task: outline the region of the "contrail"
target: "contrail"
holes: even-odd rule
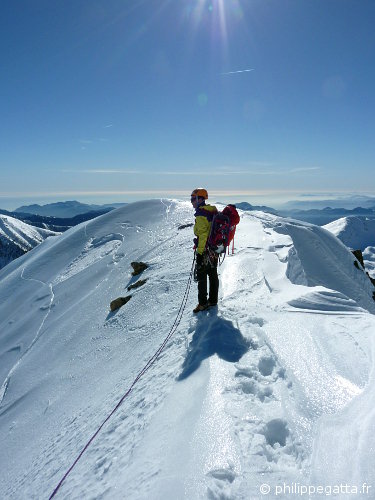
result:
[[[254,69],[246,69],[244,70],[233,71],[229,72],[221,73],[221,75],[227,75],[241,73],[254,71]]]

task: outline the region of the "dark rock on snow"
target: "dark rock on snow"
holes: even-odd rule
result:
[[[352,251],[353,255],[354,255],[361,265],[364,270],[365,268],[362,252],[359,248],[359,250],[354,250]],[[356,267],[358,267],[357,265]]]
[[[146,269],[149,267],[148,264],[141,262],[131,262],[131,267],[132,265],[134,272],[133,270],[132,276],[135,276],[140,274]]]
[[[118,309],[128,302],[132,297],[130,294],[129,296],[123,297],[119,297],[113,300],[110,304],[110,308],[112,312]]]

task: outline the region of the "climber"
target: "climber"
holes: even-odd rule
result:
[[[193,311],[195,313],[205,310],[210,307],[216,306],[218,301],[219,280],[217,272],[218,258],[217,254],[209,253],[206,247],[207,239],[209,238],[212,220],[217,211],[217,207],[204,203],[208,198],[207,190],[202,188],[196,188],[191,194],[191,201],[192,205],[195,210],[195,218],[194,233],[196,237],[194,240],[195,245],[194,248],[196,252],[196,272],[198,284],[198,304]],[[209,281],[209,295],[207,301],[207,277]]]

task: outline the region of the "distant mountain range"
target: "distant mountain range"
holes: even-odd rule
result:
[[[241,202],[236,204],[236,207],[242,210],[249,211],[260,211],[277,215],[278,212],[274,209],[270,207],[266,206],[255,206],[250,204],[250,203],[245,202]]]
[[[284,204],[280,211],[299,210],[309,210],[314,209],[319,210],[328,208],[335,209],[345,209],[352,210],[358,208],[358,207],[370,209],[375,209],[375,198],[373,197],[358,195],[350,196],[332,199],[318,200],[293,200]]]
[[[364,217],[375,218],[375,205],[368,207],[357,207],[352,209],[342,208],[333,208],[329,207],[308,209],[289,208],[279,209],[277,210],[267,206],[255,206],[246,202],[236,203],[236,207],[246,211],[257,211],[257,210],[281,216],[299,220],[321,226],[327,224],[343,217],[359,216]],[[291,202],[291,207],[295,202]],[[305,202],[301,202],[302,207]],[[374,204],[375,203],[375,199],[372,199]],[[286,203],[285,207],[289,205]]]
[[[123,203],[119,203],[100,205],[84,204],[77,201],[67,201],[44,205],[32,204],[34,205],[21,206],[13,211],[9,211],[0,209],[0,214],[6,215],[15,218],[33,226],[59,232],[63,232],[70,228],[88,220],[95,218],[121,206],[126,205]]]
[[[74,201],[57,202],[44,205],[35,204],[22,206],[15,209],[13,213],[30,214],[63,218],[70,218],[90,212],[100,212],[105,213],[116,208],[118,208],[125,205],[125,203],[119,203],[99,205],[93,204],[86,204],[73,200]]]
[[[347,217],[360,216],[364,217],[375,218],[375,207],[367,208],[358,207],[353,209],[335,208],[327,207],[323,209],[297,210],[279,210],[278,214],[282,216],[287,217],[322,226],[343,217]]]
[[[295,201],[289,202],[279,209],[275,209],[271,207],[262,205],[253,205],[247,202],[236,203],[237,208],[247,211],[261,211],[307,222],[322,226],[343,217],[358,216],[364,216],[375,219],[375,198],[357,196],[338,200],[308,201]],[[67,201],[41,205],[35,204],[22,206],[11,212],[0,209],[0,214],[11,216],[37,227],[48,229],[54,231],[62,232],[80,223],[94,218],[126,204],[118,203],[99,205],[81,203],[77,201]],[[356,202],[362,202],[365,206],[358,205],[352,208],[346,208]],[[314,208],[308,208],[312,204],[317,206]],[[317,207],[323,205],[322,209]]]

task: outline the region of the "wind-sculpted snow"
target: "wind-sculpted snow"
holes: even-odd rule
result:
[[[193,316],[192,310],[196,303],[196,284],[190,294],[187,308],[175,335],[81,458],[58,492],[60,498],[147,499],[261,499],[269,487],[268,498],[291,498],[287,491],[275,490],[286,485],[333,486],[342,482],[359,487],[365,482],[375,485],[375,473],[372,464],[374,413],[374,288],[364,273],[353,265],[354,256],[337,238],[322,228],[259,212],[243,213],[235,238],[235,254],[226,257],[220,269],[220,306]],[[55,239],[48,239],[0,272],[0,432],[0,498],[47,498],[94,432],[105,419],[164,340],[178,313],[192,263],[192,210],[190,204],[168,200],[155,200],[128,205],[74,228]],[[145,285],[131,290],[132,299],[115,313],[109,310],[110,301],[125,294],[138,277],[132,277],[131,261],[145,261],[149,266],[141,275]],[[304,498],[322,498],[312,493]]]
[[[101,259],[109,255],[112,255],[114,261],[116,261],[123,257],[124,253],[117,253],[117,251],[121,246],[124,238],[122,234],[117,233],[115,234],[110,234],[97,238],[90,238],[83,250],[69,265],[63,273],[54,280],[54,284],[56,284],[66,280],[82,271],[85,271]]]
[[[296,284],[304,284],[308,286],[323,286],[329,289],[335,290],[355,302],[359,306],[375,314],[375,304],[372,298],[373,286],[364,273],[353,265],[355,259],[349,250],[327,231],[317,226],[287,222],[277,224],[275,230],[283,234],[289,234],[292,239],[293,247],[290,251],[294,258],[289,261],[288,277],[299,276],[303,273],[303,279],[296,280]],[[294,271],[292,267],[298,267],[298,272]]]
[[[342,313],[365,312],[362,308],[358,306],[356,302],[339,292],[324,289],[318,290],[316,286],[316,291],[302,296],[300,298],[289,301],[290,305],[298,309],[314,311],[318,313],[331,312],[335,313],[342,312]]]

